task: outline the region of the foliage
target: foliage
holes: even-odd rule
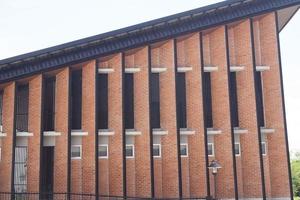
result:
[[[291,164],[292,172],[293,188],[294,192],[294,196],[299,197],[300,197],[300,153],[296,153],[298,154],[295,154],[295,158],[292,160]]]

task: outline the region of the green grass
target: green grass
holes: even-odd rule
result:
[[[294,200],[300,200],[300,197],[294,197]]]

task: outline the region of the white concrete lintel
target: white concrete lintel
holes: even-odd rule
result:
[[[207,134],[210,135],[218,135],[222,133],[222,130],[214,128],[207,128]]]
[[[152,73],[162,73],[167,71],[167,68],[165,67],[152,67],[151,70]]]
[[[0,139],[2,137],[6,137],[8,135],[6,133],[0,132]]]
[[[230,66],[230,71],[233,72],[239,72],[244,70],[245,68],[245,66]]]
[[[129,136],[137,136],[142,134],[141,131],[139,131],[135,129],[126,129],[126,135]]]
[[[180,135],[194,135],[195,134],[195,130],[187,128],[180,128]]]
[[[249,132],[247,131],[249,130],[238,127],[234,127],[234,134],[240,135],[238,134],[245,134]]]
[[[71,132],[71,136],[87,136],[88,134],[89,133],[81,130],[72,130]]]
[[[191,71],[192,71],[192,67],[186,66],[184,67],[177,67],[177,72],[181,73],[185,73]]]
[[[43,136],[50,137],[54,137],[61,136],[61,133],[60,132],[52,131],[44,131],[43,134]]]
[[[163,135],[167,135],[168,133],[168,131],[164,129],[160,128],[154,128],[153,131],[153,135],[158,135],[162,136]]]
[[[101,136],[111,136],[115,134],[116,133],[112,130],[108,129],[99,129],[98,131],[98,135]]]
[[[112,68],[99,68],[98,71],[98,73],[103,74],[107,74],[115,72],[114,71],[114,69]]]
[[[261,132],[261,133],[266,134],[270,134],[275,132],[275,129],[271,128],[262,127],[260,128]]]
[[[33,135],[33,133],[25,132],[18,132],[17,131],[16,136],[21,137],[32,137]]]
[[[218,66],[215,66],[207,65],[205,66],[204,67],[204,72],[213,72],[218,71]]]
[[[260,65],[261,66],[256,66],[256,71],[261,71],[259,72],[266,71],[270,70],[270,66],[266,66]]]
[[[138,67],[126,67],[125,69],[125,73],[136,73],[141,71],[142,70]]]

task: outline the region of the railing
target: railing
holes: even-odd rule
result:
[[[0,200],[96,200],[96,195],[92,194],[77,194],[71,193],[73,194],[63,193],[16,193],[0,192]],[[137,199],[144,200],[158,200],[161,198],[155,198],[135,197],[130,197],[114,196],[110,196],[100,195],[97,200],[139,200]],[[211,198],[183,198],[181,199],[192,200],[209,199]],[[161,199],[168,200],[177,200],[180,198],[163,198]]]

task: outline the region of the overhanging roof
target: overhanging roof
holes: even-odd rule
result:
[[[300,0],[228,0],[219,3],[184,12],[121,29],[94,36],[68,43],[52,47],[26,54],[2,60],[0,60],[0,83],[27,76],[32,74],[73,64],[102,56],[152,43],[192,32],[197,31],[224,24],[273,11],[286,9],[293,7],[290,11],[282,12],[283,16],[279,27],[283,28],[292,15],[297,11],[300,4]]]

